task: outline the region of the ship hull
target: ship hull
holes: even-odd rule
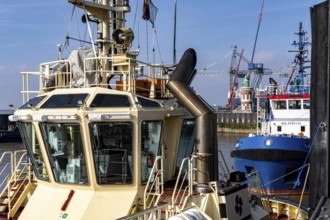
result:
[[[301,173],[299,168],[303,166],[306,161],[310,144],[310,139],[297,136],[285,136],[258,136],[243,138],[238,140],[236,146],[236,150],[232,151],[231,155],[234,159],[234,169],[241,171],[247,174],[258,172],[264,186],[264,189],[268,195],[279,196],[285,196],[293,193],[298,195],[302,191],[306,174],[307,167],[305,167]],[[250,181],[250,190],[254,191],[258,190],[258,186],[255,181]],[[249,175],[250,180],[256,177],[254,175]]]

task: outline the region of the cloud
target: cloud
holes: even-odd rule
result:
[[[268,63],[274,60],[275,55],[274,54],[274,53],[267,51],[259,51],[261,52],[257,52],[255,55],[255,60],[258,60],[258,62],[263,63]]]

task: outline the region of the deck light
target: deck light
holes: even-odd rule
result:
[[[131,117],[132,116],[128,113],[116,113],[112,114],[88,114],[88,119],[91,121],[103,121],[113,119],[130,119]]]
[[[33,115],[33,120],[36,121],[40,122],[44,122],[48,120],[74,120],[78,119],[78,115],[76,114],[69,114],[67,115]]]
[[[31,116],[29,115],[11,115],[8,117],[9,121],[14,122],[20,121],[23,120],[30,120],[31,118]]]

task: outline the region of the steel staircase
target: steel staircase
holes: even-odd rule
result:
[[[11,219],[15,217],[19,212],[21,207],[25,204],[24,202],[33,191],[36,187],[36,183],[33,179],[32,167],[27,157],[27,154],[25,150],[20,150],[13,152],[4,152],[0,159],[0,165],[4,165],[3,169],[0,173],[0,178],[4,180],[0,185],[2,191],[0,195],[0,216],[6,217],[7,219]]]

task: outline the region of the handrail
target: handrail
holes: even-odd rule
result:
[[[223,180],[224,178],[226,182],[229,178],[230,172],[227,164],[223,154],[222,151],[223,150],[218,149],[218,158],[219,158],[218,162],[218,166],[222,171],[221,173],[220,171],[220,176],[221,176]],[[219,156],[220,153],[220,158]]]
[[[144,191],[144,209],[150,208],[150,206],[154,201],[154,205],[157,205],[158,202],[160,197],[164,192],[164,187],[163,166],[163,156],[157,156],[154,163],[152,168]],[[147,201],[149,201],[149,202],[149,206],[147,208]],[[151,195],[152,197],[150,201],[149,200]],[[160,169],[159,166],[159,161],[160,163]]]
[[[18,188],[18,189],[22,187],[26,182],[31,183],[33,178],[32,173],[32,166],[30,162],[23,161],[26,159],[27,152],[24,150],[19,150],[14,152],[15,157],[14,159],[14,163],[12,163],[16,166],[14,167],[14,171],[11,175],[7,180],[7,185],[8,205],[8,218],[11,217],[10,214],[11,210],[13,209],[15,204],[13,206],[11,198],[15,196],[15,195],[19,192],[11,190],[15,187]],[[17,162],[17,158],[18,154],[21,154],[19,159]]]
[[[10,157],[11,161],[11,165],[13,161],[13,152],[9,151],[7,151],[3,153],[0,159],[0,162],[1,164],[4,158],[7,154],[10,154],[11,158]],[[12,165],[11,170],[12,173],[14,169],[14,168]]]
[[[252,172],[247,175],[249,185],[251,188],[251,184],[254,183],[256,185],[257,193],[256,191],[257,197],[261,202],[263,206],[264,209],[269,211],[270,212],[272,211],[270,205],[269,200],[265,201],[262,199],[260,198],[263,196],[266,198],[270,198],[267,196],[267,192],[265,188],[265,185],[261,176],[259,172],[260,171],[254,171],[256,172]]]
[[[271,86],[266,86],[265,89],[258,89],[259,93],[260,92],[259,96],[265,95],[265,94],[269,95],[273,95],[290,94],[309,94],[310,92],[310,85],[289,85],[288,87],[283,85],[269,85]]]
[[[10,161],[5,164],[5,165],[0,172],[0,177],[8,170],[8,166],[10,166],[10,170],[9,174],[8,174],[5,176],[0,184],[0,188],[2,188],[6,183],[7,185],[7,180],[10,174],[11,175],[13,172],[14,170],[13,159],[14,161],[13,156],[13,152],[11,151],[8,151],[4,152],[1,156],[0,160],[0,164],[1,164],[6,157],[5,156],[9,155],[10,157]]]
[[[71,82],[73,77],[72,70],[72,64],[70,60],[56,60],[58,61],[53,61],[40,64],[39,89],[40,93],[45,92],[45,91],[59,88],[63,88],[67,87],[71,88],[72,86]],[[44,83],[50,82],[52,81],[49,80],[54,80],[54,85],[48,85]]]
[[[135,220],[137,219],[139,220],[150,219],[151,217],[155,217],[152,219],[162,219],[162,211],[166,212],[165,213],[165,219],[168,219],[169,215],[169,208],[168,210],[169,204],[164,204],[162,205],[158,205],[138,212],[115,220]]]
[[[119,86],[120,88],[115,89],[135,93],[140,92],[152,97],[157,93],[160,97],[169,97],[169,94],[165,87],[166,82],[168,78],[167,70],[173,67],[173,65],[165,64],[149,64],[138,60],[133,57],[110,56],[111,57],[99,57],[85,58],[83,68],[80,72],[73,69],[73,62],[70,60],[60,60],[42,63],[40,66],[39,72],[21,72],[23,79],[23,89],[21,92],[23,95],[23,103],[27,102],[30,98],[30,94],[41,94],[45,92],[60,88],[85,88],[93,86],[98,86],[108,88],[109,84],[112,88]],[[38,90],[31,90],[29,87],[29,81],[31,76],[39,76],[39,86]],[[105,80],[110,76],[118,76],[118,79],[115,85],[110,85],[112,83]],[[138,80],[146,80],[145,82],[137,83]],[[143,69],[147,69],[147,73],[143,73]],[[155,68],[158,71],[155,73]]]
[[[175,206],[180,208],[180,205],[184,206],[184,205],[186,201],[193,193],[193,183],[194,185],[193,178],[193,170],[194,172],[193,165],[192,165],[194,161],[197,157],[196,155],[192,155],[194,156],[184,158],[181,163],[180,169],[177,178],[175,186],[173,190],[172,201],[172,207],[176,207]],[[183,177],[180,182],[181,173],[182,173],[185,163],[188,163],[188,168],[187,172],[184,173]],[[183,191],[184,182],[187,177],[188,174],[188,184]],[[176,205],[180,192],[183,195],[180,200],[178,204],[179,205]],[[184,196],[185,195],[188,190],[188,195]]]

